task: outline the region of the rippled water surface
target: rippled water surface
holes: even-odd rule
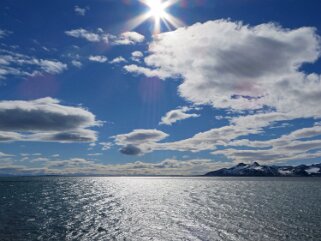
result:
[[[198,178],[112,177],[39,177],[35,178],[0,178],[0,241],[11,240],[15,241],[22,240],[134,240],[140,241],[149,240],[263,240],[269,241],[278,240],[300,241],[313,240],[321,240],[321,179],[315,178]]]

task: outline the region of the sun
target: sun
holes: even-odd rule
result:
[[[170,8],[169,7],[177,3],[180,0],[140,0],[138,1],[148,7],[147,11],[141,15],[131,20],[127,23],[129,29],[133,29],[135,28],[147,20],[151,18],[154,20],[154,24],[153,33],[157,34],[161,32],[161,28],[162,22],[168,30],[172,30],[172,27],[176,28],[181,27],[186,25],[180,20],[173,16],[169,13],[166,11]]]
[[[167,13],[166,12],[167,5],[166,7],[165,3],[160,0],[148,0],[147,2],[146,0],[146,5],[150,8],[149,15],[151,15],[155,20],[164,19]]]

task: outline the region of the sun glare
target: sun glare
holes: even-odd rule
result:
[[[128,26],[131,30],[135,28],[147,20],[151,18],[155,19],[154,20],[154,24],[153,33],[157,34],[161,32],[161,28],[162,22],[164,25],[169,30],[173,29],[172,28],[172,27],[177,28],[185,25],[184,24],[184,23],[170,14],[166,11],[169,7],[178,2],[178,0],[140,0],[140,2],[147,6],[149,8],[147,12],[135,18],[128,22]]]
[[[160,0],[150,0],[146,2],[147,5],[150,9],[149,14],[156,20],[163,18],[166,16],[166,5]]]

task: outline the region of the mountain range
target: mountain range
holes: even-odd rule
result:
[[[254,163],[250,164],[239,163],[239,164],[233,167],[229,168],[225,168],[214,171],[209,172],[204,175],[207,176],[256,176],[277,177],[282,176],[299,177],[303,177],[316,176],[321,177],[321,164],[304,165],[294,166],[287,166],[261,165],[255,161]]]

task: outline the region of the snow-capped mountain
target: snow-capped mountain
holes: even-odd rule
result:
[[[229,168],[225,168],[210,172],[206,173],[205,176],[321,176],[321,164],[306,165],[292,166],[275,166],[261,165],[256,162],[252,164],[247,164],[241,163],[233,167]]]

